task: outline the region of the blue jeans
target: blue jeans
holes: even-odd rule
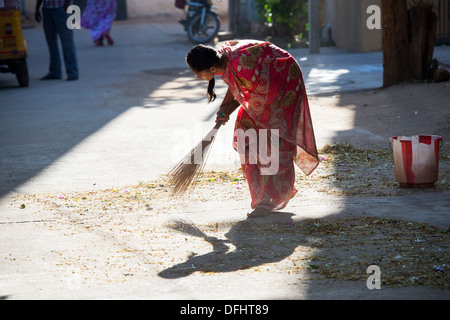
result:
[[[67,28],[66,22],[68,18],[68,16],[63,7],[53,9],[45,8],[42,9],[43,17],[43,22],[44,30],[49,50],[50,56],[49,75],[53,77],[62,78],[61,61],[59,51],[57,36],[59,36],[61,42],[65,66],[68,77],[78,78],[78,67],[73,34],[73,30]]]

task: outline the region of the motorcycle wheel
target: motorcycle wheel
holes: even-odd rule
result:
[[[191,41],[198,44],[203,44],[211,41],[215,37],[219,30],[220,26],[220,22],[216,14],[210,12],[206,12],[204,22],[202,25],[201,20],[201,14],[196,15],[189,21],[188,30],[188,36]]]

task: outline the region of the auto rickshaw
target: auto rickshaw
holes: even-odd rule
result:
[[[28,52],[26,39],[23,37],[21,21],[20,0],[0,0],[0,72],[5,73],[14,73],[19,83],[20,87],[27,87],[29,84],[27,61]]]

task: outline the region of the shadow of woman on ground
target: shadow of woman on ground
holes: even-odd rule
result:
[[[211,272],[216,273],[229,272],[247,269],[267,263],[279,262],[292,254],[295,249],[303,242],[301,237],[289,237],[284,236],[286,230],[293,227],[292,213],[281,213],[281,212],[261,218],[253,218],[238,222],[232,226],[230,230],[225,234],[226,239],[221,239],[209,236],[192,223],[180,220],[175,221],[168,226],[172,229],[193,236],[200,237],[211,244],[213,249],[210,253],[199,255],[191,254],[185,262],[173,266],[160,272],[158,275],[163,278],[170,279],[185,277],[195,272]]]

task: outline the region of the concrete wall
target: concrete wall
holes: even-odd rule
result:
[[[367,13],[367,8],[372,5],[377,5],[381,8],[381,4],[382,0],[364,0],[360,2],[362,3],[361,12],[361,30],[360,51],[364,52],[371,51],[378,51],[382,49],[382,33],[381,29],[377,30],[376,28],[372,30],[367,28],[367,21],[371,15]]]
[[[176,17],[184,15],[182,10],[175,7],[175,0],[127,0],[127,14],[128,18],[157,17],[167,17],[174,16]],[[213,0],[213,5],[217,7],[216,11],[219,15],[224,17],[228,15],[228,0],[221,0],[219,3],[217,0]],[[35,0],[23,0],[26,4],[26,11],[28,16],[33,17],[35,8]]]
[[[127,0],[127,4],[128,16],[131,18],[153,16],[163,16],[178,15],[184,11],[175,7],[175,0]],[[228,0],[223,0],[219,2],[217,0],[213,0],[213,5],[217,7],[216,11],[220,16],[227,15],[228,11]]]
[[[330,24],[332,32],[332,38],[338,47],[358,52],[368,52],[381,50],[382,46],[382,35],[381,30],[371,30],[367,28],[366,23],[370,15],[366,13],[367,9],[370,5],[378,5],[381,9],[381,0],[324,0],[323,10],[324,24]]]
[[[331,29],[331,35],[332,39],[338,47],[358,52],[368,52],[381,50],[382,46],[381,30],[369,30],[365,24],[369,16],[366,12],[369,5],[378,5],[381,9],[381,0],[320,0],[321,10],[321,27],[324,28],[327,24]],[[179,18],[184,17],[184,12],[174,6],[176,0],[126,0],[127,6],[127,15],[129,19],[138,18],[145,18],[172,19],[178,21]],[[241,20],[247,23],[255,18],[247,8],[252,6],[251,1],[247,0],[241,0]],[[212,0],[213,5],[217,7],[216,12],[222,17],[228,17],[228,4],[229,0]],[[35,2],[34,0],[22,0],[26,5],[26,10],[29,17],[33,17]],[[328,31],[327,34],[321,36],[325,39],[328,35]],[[323,29],[324,32],[329,29]]]

